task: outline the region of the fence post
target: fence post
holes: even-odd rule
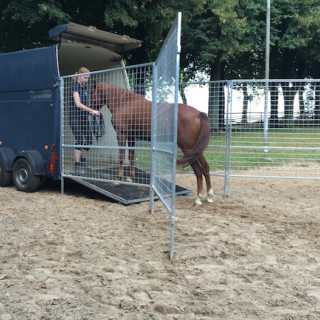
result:
[[[61,190],[61,194],[64,194],[64,175],[63,177],[64,169],[64,80],[61,76],[60,79],[60,91],[59,89],[60,97],[60,174]]]
[[[176,48],[175,71],[175,91],[174,104],[175,108],[174,113],[174,125],[173,148],[174,146],[173,155],[173,177],[172,200],[171,224],[170,241],[170,260],[172,260],[176,253],[176,170],[177,148],[177,142],[178,120],[179,97],[180,65],[181,41],[181,27],[182,13],[178,11],[177,20],[177,29]]]
[[[156,133],[157,131],[157,67],[155,63],[153,63],[152,68],[152,109],[151,118],[152,116],[151,123],[151,160],[150,183],[150,196],[149,209],[150,213],[153,213],[154,207],[155,206],[154,201],[155,194],[154,190],[155,176],[155,158],[154,160],[155,154]]]
[[[263,119],[264,125],[264,153],[268,153],[269,151],[268,144],[269,138],[268,140],[269,130],[269,124],[268,109],[268,105],[269,85],[269,81],[267,78],[265,81],[265,95],[264,114],[264,121]]]
[[[227,81],[227,104],[225,122],[226,120],[225,133],[225,151],[224,172],[224,195],[227,196],[229,195],[230,187],[230,178],[231,156],[231,150],[232,128],[232,97],[233,81]]]

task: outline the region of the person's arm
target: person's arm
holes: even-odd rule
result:
[[[74,91],[73,94],[73,98],[76,106],[81,109],[95,115],[99,115],[100,113],[100,112],[89,107],[88,107],[82,103],[81,102],[79,93],[76,91]]]

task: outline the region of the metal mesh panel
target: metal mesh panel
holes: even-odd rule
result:
[[[175,254],[175,217],[177,129],[179,74],[180,41],[181,31],[181,13],[179,13],[162,48],[156,63],[89,73],[84,73],[63,77],[61,83],[61,127],[62,145],[61,156],[62,160],[61,171],[62,177],[70,177],[80,181],[110,181],[150,186],[151,200],[151,208],[154,204],[154,191],[170,213],[170,258]]]
[[[205,154],[212,174],[226,174],[226,171],[233,175],[259,177],[308,178],[319,179],[320,177],[320,82],[315,80],[283,80],[263,81],[248,80],[246,81],[222,81],[202,83],[202,87],[208,92],[208,110],[211,132],[210,142]]]
[[[150,150],[151,126],[152,66],[148,64],[130,67],[119,68],[98,72],[63,77],[64,96],[62,124],[63,134],[62,143],[63,154],[62,169],[63,176],[84,178],[88,180],[105,181],[120,181],[126,183],[149,185],[151,161]],[[77,96],[81,100],[76,102]]]
[[[180,22],[178,17],[171,29],[162,48],[155,65],[155,83],[156,83],[154,95],[155,105],[153,116],[153,130],[154,134],[153,145],[153,169],[154,175],[153,188],[169,211],[170,212],[174,211],[175,193],[175,181],[176,145],[177,125],[178,77],[179,60],[178,55],[180,48]]]
[[[228,116],[232,134],[230,165],[233,175],[240,175],[270,177],[305,178],[320,178],[320,168],[319,164],[320,154],[319,81],[286,80],[280,81],[232,81],[232,100],[230,112]]]
[[[152,117],[152,129],[153,133],[152,142],[152,193],[154,190],[170,213],[170,259],[175,255],[175,244],[176,220],[175,206],[177,141],[177,127],[178,105],[180,49],[181,23],[181,13],[179,13],[165,41],[154,67],[154,86],[153,97],[154,105]]]

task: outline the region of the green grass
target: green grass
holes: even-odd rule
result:
[[[307,129],[288,128],[284,129],[270,129],[268,139],[269,153],[264,152],[264,144],[263,129],[246,131],[234,129],[232,133],[231,164],[231,168],[235,170],[244,170],[268,166],[269,167],[275,167],[291,163],[297,163],[301,166],[308,165],[313,162],[320,163],[320,128],[318,129]],[[225,133],[223,132],[214,135],[210,140],[209,146],[204,154],[209,163],[211,171],[220,171],[224,170],[225,154]],[[149,168],[150,160],[150,151],[136,151],[136,156],[140,167]],[[287,148],[319,148],[318,150],[291,150]],[[178,172],[190,172],[190,167],[183,168],[179,167]],[[141,142],[140,146],[148,146]],[[178,156],[182,156],[179,152]]]
[[[264,153],[264,139],[263,130],[255,130],[247,131],[233,130],[232,135],[231,162],[231,167],[235,169],[247,169],[265,166],[279,166],[291,162],[300,163],[306,163],[314,161],[320,162],[320,130],[310,129],[276,129],[278,130],[270,129],[268,137],[268,152]],[[211,170],[223,170],[225,157],[225,133],[220,133],[211,138],[209,145],[205,155],[210,165]],[[289,148],[319,148],[318,150],[292,149]]]

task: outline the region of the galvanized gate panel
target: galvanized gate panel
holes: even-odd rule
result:
[[[111,196],[110,188],[116,193],[111,197],[126,204],[142,201],[149,199],[150,181],[150,166],[151,160],[150,151],[151,107],[151,88],[152,64],[143,64],[134,66],[118,68],[63,77],[61,81],[61,108],[61,171],[62,181],[65,176],[96,190],[98,187],[104,195]],[[85,102],[81,101],[87,109],[76,108],[73,94],[75,90],[85,90],[86,96]],[[130,195],[120,192],[120,183],[123,190],[129,190],[129,186],[134,186],[130,190]],[[79,149],[81,153],[80,163],[76,158]],[[94,116],[94,110],[99,110],[101,116]],[[86,77],[80,88],[79,83],[82,77]],[[98,99],[96,88],[100,88]],[[79,110],[83,110],[79,115]]]
[[[170,256],[174,256],[175,220],[175,209],[176,167],[177,141],[178,94],[179,96],[179,75],[180,53],[181,21],[181,13],[179,13],[171,28],[154,66],[154,74],[153,79],[154,83],[153,98],[152,130],[153,134],[152,139],[152,188],[159,197],[164,205],[169,211],[171,219],[171,243]]]
[[[320,152],[320,81],[316,79],[279,79],[263,80],[241,80],[197,82],[191,84],[201,86],[208,95],[208,110],[211,132],[210,142],[205,154],[209,163],[212,175],[222,175],[226,176],[225,191],[229,191],[229,177],[267,178],[282,179],[320,179],[320,168],[319,164]]]
[[[61,107],[61,140],[62,144],[61,157],[61,165],[62,186],[64,176],[125,204],[149,200],[150,196],[151,172],[151,150],[150,146],[152,110],[152,63],[126,67],[116,68],[83,74],[63,77],[61,83]],[[73,92],[85,90],[87,98],[83,97],[83,102],[87,107],[80,117],[74,101]],[[189,194],[188,190],[177,186],[177,194]],[[95,110],[100,110],[100,116],[96,117],[91,116]],[[76,160],[76,154],[80,153],[75,150],[80,150],[81,155],[80,159]],[[166,185],[167,181],[163,176],[161,183]],[[79,80],[83,85],[79,89]]]
[[[228,193],[230,188],[230,177],[289,179],[304,179],[320,180],[319,160],[320,156],[320,133],[319,80],[308,79],[304,80],[297,79],[279,80],[234,80],[228,82],[228,101],[225,116],[226,138],[225,148],[226,152],[225,161],[225,192]]]
[[[231,156],[233,175],[250,176],[258,176],[268,178],[320,178],[320,173],[318,164],[320,148],[320,136],[319,132],[320,124],[318,111],[319,107],[317,100],[319,81],[315,80],[269,80],[233,81],[233,99],[231,112],[232,130]],[[243,94],[242,110],[241,119],[237,119],[236,115],[241,106],[236,100],[238,93]],[[251,93],[252,99],[248,98]]]

